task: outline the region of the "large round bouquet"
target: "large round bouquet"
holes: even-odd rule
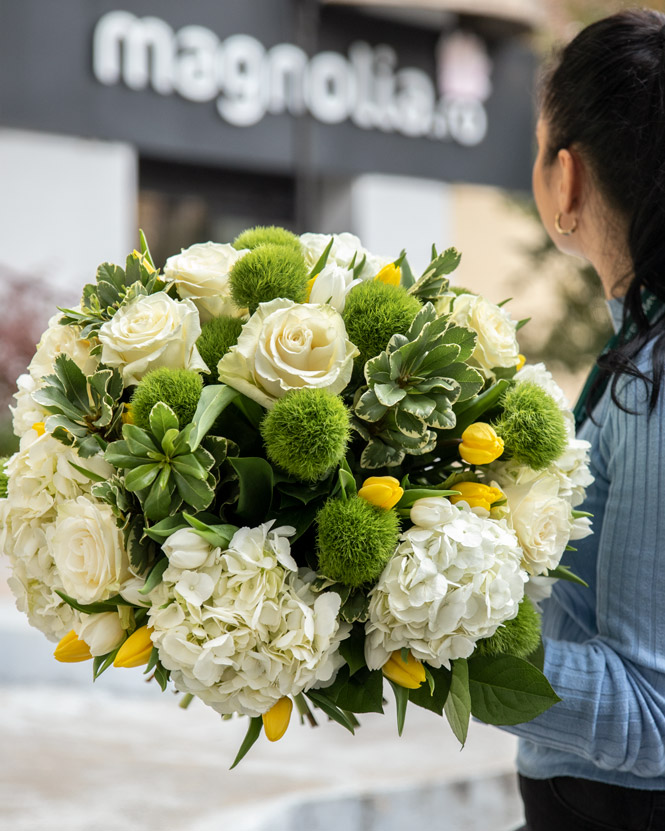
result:
[[[146,666],[164,689],[170,681],[188,702],[195,695],[222,715],[243,714],[250,718],[239,760],[263,730],[273,740],[286,730],[294,701],[302,717],[314,722],[317,711],[353,731],[360,713],[383,710],[385,678],[395,692],[400,733],[408,702],[444,714],[463,743],[471,714],[490,724],[511,724],[531,719],[558,700],[543,674],[537,603],[549,578],[575,579],[559,562],[570,540],[589,533],[589,516],[576,511],[589,481],[586,443],[574,439],[572,418],[561,392],[543,365],[524,366],[515,335],[520,324],[481,296],[448,285],[460,258],[454,248],[437,255],[416,280],[404,255],[390,262],[370,254],[353,234],[296,236],[281,228],[255,228],[241,234],[233,244],[200,243],[169,258],[160,274],[144,241],[122,267],[103,263],[78,305],[53,316],[26,374],[20,377],[13,416],[21,450],[0,465],[0,543],[12,566],[11,587],[31,623],[58,644],[54,656],[63,662],[92,659],[95,678],[110,667]]]

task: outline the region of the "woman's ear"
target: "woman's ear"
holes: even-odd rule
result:
[[[558,199],[558,205],[562,214],[567,215],[575,214],[579,210],[583,191],[584,168],[580,155],[573,149],[564,148],[558,151],[556,162],[559,168]]]

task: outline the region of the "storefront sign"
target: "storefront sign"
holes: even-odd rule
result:
[[[152,90],[163,96],[178,95],[189,101],[201,103],[214,102],[218,113],[227,123],[240,128],[258,124],[267,114],[311,115],[323,124],[339,124],[348,120],[360,128],[438,140],[451,139],[467,147],[479,144],[487,134],[487,116],[482,101],[473,96],[438,96],[434,82],[425,71],[415,67],[399,68],[396,50],[389,45],[372,46],[362,40],[351,43],[347,55],[327,50],[309,57],[299,46],[281,42],[267,49],[256,37],[239,33],[221,40],[213,30],[199,25],[187,25],[176,31],[159,17],[140,18],[127,11],[113,11],[104,15],[95,26],[92,52],[94,76],[108,87],[122,82],[134,91]]]

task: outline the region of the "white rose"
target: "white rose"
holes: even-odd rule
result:
[[[519,348],[516,336],[516,324],[504,310],[478,295],[463,294],[453,298],[451,306],[451,320],[458,325],[471,329],[477,334],[477,341],[472,360],[489,376],[494,367],[514,367],[519,361]]]
[[[210,547],[200,536],[190,529],[180,529],[169,536],[163,544],[162,548],[168,559],[170,565],[182,569],[194,569],[204,565],[210,554]]]
[[[62,503],[58,508],[56,520],[47,530],[47,537],[52,556],[66,593],[82,603],[93,603],[105,599],[118,592],[120,586],[129,576],[129,564],[123,541],[122,531],[118,528],[113,513],[108,505],[81,496],[76,499]]]
[[[570,537],[571,529],[571,509],[569,503],[558,496],[559,484],[556,477],[545,473],[521,484],[513,485],[501,483],[501,488],[506,496],[510,512],[510,519],[524,553],[523,565],[530,575],[538,575],[557,567]]]
[[[355,286],[363,281],[359,279],[354,279],[353,271],[333,264],[327,264],[315,278],[310,292],[309,303],[314,304],[328,304],[341,313],[343,312],[347,295]]]
[[[244,327],[236,344],[223,356],[218,365],[219,382],[227,384],[267,408],[292,389],[311,388],[325,389],[334,394],[340,393],[350,381],[354,357],[359,354],[357,349],[348,339],[342,316],[328,305],[297,304],[290,300],[279,298],[262,304]]]
[[[151,295],[137,297],[117,312],[112,319],[103,324],[99,331],[99,339],[103,346],[101,361],[108,366],[121,368],[125,385],[137,384],[145,374],[151,370],[161,367],[207,371],[207,367],[196,348],[196,342],[201,332],[199,314],[192,300],[175,301],[162,291]]]
[[[125,636],[125,632],[121,624],[119,616],[116,612],[107,612],[93,615],[82,614],[80,620],[75,624],[74,629],[79,639],[86,643],[93,657],[105,655],[113,650],[121,644]]]
[[[237,308],[231,297],[229,281],[229,274],[235,263],[248,253],[247,249],[237,250],[232,245],[209,242],[193,245],[168,258],[164,268],[164,278],[167,283],[175,282],[181,299],[192,299],[199,311],[202,322],[221,315],[242,316],[247,310]]]

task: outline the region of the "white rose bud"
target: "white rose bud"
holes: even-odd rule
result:
[[[137,297],[117,312],[112,319],[103,324],[99,331],[99,339],[103,346],[101,359],[104,365],[121,368],[124,385],[137,384],[145,374],[151,370],[161,367],[207,371],[207,367],[196,348],[196,342],[201,332],[199,314],[192,300],[176,301],[163,291],[150,295]]]
[[[340,393],[350,381],[353,368],[353,359],[359,350],[348,340],[343,318],[328,305],[298,304],[286,299],[279,298],[262,304],[244,327],[237,344],[218,362],[219,383],[225,383],[267,408],[291,390],[306,388],[325,389],[334,394]]]
[[[363,281],[359,279],[354,279],[353,271],[331,264],[325,266],[315,278],[310,294],[309,302],[313,304],[328,304],[342,314],[347,296],[350,290]]]
[[[47,540],[65,592],[80,602],[86,604],[101,601],[118,592],[121,584],[130,576],[128,560],[123,541],[122,531],[117,527],[115,517],[109,506],[94,501],[81,495],[78,499],[66,501],[59,506],[56,520],[47,530]]]
[[[168,559],[170,565],[180,569],[187,570],[195,569],[204,565],[210,554],[210,547],[199,535],[188,529],[180,529],[169,536],[161,547]]]
[[[93,657],[105,655],[119,646],[125,638],[125,632],[121,624],[119,616],[116,612],[106,612],[92,615],[82,614],[80,622],[75,624],[74,628],[79,639],[86,643]]]
[[[180,298],[185,299],[190,298],[198,308],[202,323],[220,315],[241,316],[247,311],[237,307],[230,296],[229,274],[236,262],[248,253],[248,249],[236,250],[232,245],[208,242],[194,245],[168,258],[164,268],[164,278],[167,283],[175,282]]]

